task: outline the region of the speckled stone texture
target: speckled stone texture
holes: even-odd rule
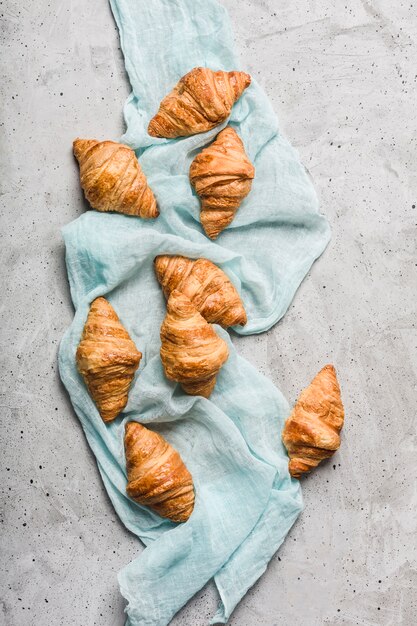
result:
[[[398,0],[339,0],[227,1],[244,67],[263,84],[280,118],[282,130],[297,148],[313,179],[333,230],[333,241],[301,287],[286,317],[273,330],[258,337],[236,338],[237,349],[282,389],[292,402],[324,363],[333,362],[338,369],[346,410],[346,422],[340,452],[304,482],[305,511],[263,577],[246,596],[229,621],[232,626],[319,626],[324,625],[411,626],[417,622],[417,491],[416,433],[417,336],[416,332],[417,116],[417,4]],[[2,66],[1,233],[1,383],[2,599],[0,626],[122,626],[124,602],[117,587],[116,572],[140,552],[141,546],[119,523],[101,484],[96,466],[57,374],[57,345],[72,316],[60,228],[85,210],[70,144],[76,135],[117,139],[123,130],[122,109],[128,90],[117,32],[106,0],[61,2],[8,0],[2,3]],[[205,626],[217,603],[213,587],[209,585],[173,619],[173,626]]]

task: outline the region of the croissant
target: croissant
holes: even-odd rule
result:
[[[202,258],[197,260],[193,260],[180,256],[171,256],[164,255],[156,257],[154,262],[157,277],[167,298],[175,288],[188,297],[203,317],[210,323],[216,323],[224,327],[236,325],[245,325],[247,321],[246,313],[241,300],[235,288],[223,271],[209,260]]]
[[[104,422],[114,420],[127,404],[128,392],[142,355],[137,349],[113,308],[105,298],[99,297],[92,302],[76,354],[76,360],[78,369],[82,376]]]
[[[125,145],[110,141],[102,141],[82,139],[76,139],[73,143],[74,154],[78,161],[80,168],[80,181],[86,197],[93,209],[104,212],[112,211],[144,218],[154,218],[159,215],[156,200],[133,150]]]
[[[194,158],[190,168],[190,180],[201,200],[201,222],[205,232],[211,239],[215,239],[232,221],[243,199],[249,194],[255,173],[255,169],[246,155],[242,141],[232,127],[228,126],[219,133],[215,141]]]
[[[177,290],[174,290],[169,297],[167,305],[167,314],[161,328],[161,358],[167,378],[180,383],[184,391],[190,395],[199,395],[208,398],[215,386],[217,374],[228,357],[228,348],[226,342],[218,336],[211,325],[204,319],[191,302],[189,298]]]
[[[289,466],[290,475],[297,478],[313,469],[324,459],[331,457],[340,445],[340,434],[344,421],[344,410],[335,369],[332,365],[326,365],[316,376],[307,388],[302,391],[292,412],[285,424],[282,437],[290,457]]]
[[[208,68],[196,67],[182,77],[174,88],[161,102],[158,112],[151,120],[148,127],[148,134],[154,137],[172,138],[192,135],[208,131],[224,121],[230,114],[233,104],[238,100],[245,89],[250,85],[251,79],[249,75],[243,72],[237,71],[226,72],[220,71],[215,72]]]
[[[136,422],[128,422],[125,428],[125,448],[128,482],[126,490],[128,495],[140,504],[148,506],[163,517],[168,518],[175,522],[185,522],[191,515],[194,505],[194,493],[192,477],[178,453],[161,435],[150,430]]]

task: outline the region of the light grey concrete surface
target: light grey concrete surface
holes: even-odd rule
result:
[[[271,378],[292,401],[323,364],[333,361],[338,369],[346,410],[343,445],[333,460],[304,481],[305,511],[260,581],[250,590],[230,620],[232,626],[318,626],[322,625],[405,626],[417,625],[417,491],[416,389],[417,383],[416,301],[417,149],[417,4],[409,0],[295,0],[291,2],[227,0],[243,65],[263,84],[278,114],[283,131],[299,151],[320,195],[322,210],[332,222],[333,241],[301,287],[285,319],[263,336],[235,339],[239,351]],[[57,375],[57,345],[72,316],[59,228],[85,210],[70,146],[75,135],[117,138],[123,130],[122,105],[129,91],[116,29],[106,0],[37,1],[2,1],[2,47],[1,244],[1,489],[2,495],[1,626],[122,626],[124,602],[118,591],[116,572],[140,552],[141,546],[120,524],[105,494],[93,459]],[[210,584],[173,619],[174,626],[204,626],[217,606],[215,592]]]

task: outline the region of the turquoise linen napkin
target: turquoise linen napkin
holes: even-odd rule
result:
[[[214,243],[206,238],[199,223],[199,202],[189,185],[188,168],[197,151],[215,137],[221,127],[206,134],[178,140],[159,140],[148,137],[146,127],[160,100],[186,71],[199,64],[222,69],[240,69],[232,50],[230,25],[225,10],[213,0],[112,0],[112,7],[119,29],[132,91],[124,109],[128,129],[122,140],[135,148],[162,211],[159,219],[151,221],[89,211],[63,229],[68,275],[76,317],[62,340],[59,353],[60,373],[95,457],[108,494],[122,522],[148,547],[119,574],[120,589],[127,601],[127,626],[166,626],[180,607],[213,576],[222,601],[213,622],[225,623],[243,594],[261,575],[302,508],[299,482],[290,478],[280,432],[290,409],[281,393],[237,353],[225,330],[215,328],[228,342],[231,356],[219,374],[217,385],[209,400],[185,395],[179,386],[166,380],[159,357],[159,329],[165,313],[165,302],[152,268],[155,255],[164,253],[209,258],[224,269],[241,293],[248,315],[248,325],[234,329],[241,335],[265,331],[282,317],[302,279],[329,241],[329,225],[319,213],[316,196],[296,153],[279,133],[277,120],[264,93],[254,81],[233,109],[230,121],[242,138],[257,171],[253,187],[230,227]],[[108,298],[143,355],[123,416],[105,426],[76,369],[75,354],[91,300],[102,294]],[[196,490],[195,510],[187,523],[178,525],[166,520],[127,498],[123,433],[126,420],[137,420],[160,432],[178,449],[192,474]]]

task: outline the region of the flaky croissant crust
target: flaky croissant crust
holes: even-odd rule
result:
[[[82,376],[103,420],[108,422],[116,418],[126,405],[130,386],[142,356],[119,319],[113,308],[105,298],[99,297],[92,302],[76,354],[76,361],[78,369]]]
[[[250,76],[244,72],[234,71],[229,72],[219,71],[215,72],[208,68],[196,67],[182,77],[174,88],[161,102],[158,112],[151,120],[148,127],[149,136],[171,138],[191,135],[208,131],[224,121],[229,115],[234,104],[251,82]]]
[[[247,324],[247,317],[243,304],[235,288],[225,273],[211,261],[202,258],[195,260],[180,256],[159,255],[155,260],[155,272],[167,299],[174,289],[179,290],[190,299],[192,303],[206,320],[210,323],[216,323],[224,327]]]
[[[161,359],[167,378],[180,383],[184,391],[191,395],[200,395],[207,398],[211,393],[215,385],[218,372],[228,357],[228,348],[226,342],[218,336],[211,325],[205,320],[186,296],[177,290],[174,290],[169,297],[167,305],[167,314],[161,328]]]
[[[126,490],[129,496],[139,503],[152,509],[163,517],[168,518],[175,522],[185,522],[191,515],[194,505],[194,491],[192,477],[177,451],[159,434],[148,429],[136,422],[128,422],[125,428],[125,450],[128,481]]]
[[[232,127],[226,127],[217,137],[215,141],[194,158],[190,168],[190,180],[201,200],[201,223],[206,233],[211,239],[215,239],[232,221],[238,208],[245,197],[249,194],[255,173],[255,169],[247,156],[241,139]]]
[[[73,144],[74,154],[79,162],[80,170],[80,181],[86,197],[92,207],[97,210],[105,212],[112,211],[144,218],[154,218],[159,215],[156,200],[133,150],[127,146],[115,142],[80,139],[76,139]]]
[[[344,421],[344,412],[339,385],[335,369],[332,365],[326,365],[316,376],[307,388],[302,391],[296,404],[284,427],[282,437],[290,458],[289,469],[292,476],[299,478],[302,474],[310,471],[324,459],[331,457],[340,445],[340,434]]]

